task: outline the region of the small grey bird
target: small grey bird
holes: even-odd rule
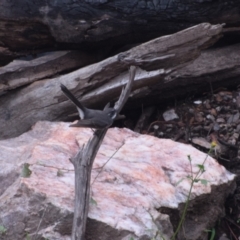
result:
[[[66,96],[76,105],[79,115],[81,119],[75,124],[69,125],[72,127],[86,127],[99,129],[106,128],[112,125],[113,122],[117,114],[115,109],[111,108],[108,108],[104,110],[99,110],[89,109],[83,106],[77,99],[67,88],[67,87],[62,84],[61,85],[61,89]]]

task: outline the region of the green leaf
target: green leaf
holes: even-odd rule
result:
[[[0,225],[0,235],[3,235],[7,230],[4,226]]]
[[[27,240],[31,240],[30,235],[29,236],[28,232],[25,239]]]
[[[209,239],[210,240],[214,240],[215,238],[215,236],[216,232],[214,228],[211,230],[205,230],[205,232],[207,232],[211,233],[211,235]]]
[[[197,166],[199,167],[199,171],[200,169],[203,173],[205,170],[204,165],[200,164],[197,164]]]
[[[90,202],[92,203],[90,204],[97,205],[97,202],[91,197]]]
[[[22,168],[21,177],[28,178],[29,178],[32,172],[29,168],[30,164],[26,163],[24,163]]]
[[[59,177],[60,177],[64,176],[64,172],[59,169],[58,168],[57,175]]]
[[[200,179],[201,183],[206,186],[208,183],[209,182],[205,179]]]
[[[128,240],[134,240],[134,238],[132,237]]]

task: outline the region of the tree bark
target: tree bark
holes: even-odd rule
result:
[[[132,101],[128,105],[129,108],[142,104],[145,106],[155,104],[157,101],[159,104],[167,101],[174,101],[190,94],[191,97],[202,93],[203,92],[209,92],[220,87],[235,87],[239,85],[240,69],[240,44],[235,44],[235,45],[219,48],[210,49],[203,51],[199,57],[191,63],[184,67],[172,72],[161,81],[156,84],[156,85],[145,88],[141,88],[136,94],[133,94]]]
[[[130,65],[139,65],[134,84],[133,89],[148,88],[158,83],[161,84],[165,77],[175,70],[184,66],[191,61],[197,58],[200,54],[201,50],[213,44],[221,35],[222,29],[221,25],[201,24],[177,33],[156,39],[136,47],[128,51],[114,56],[103,61],[80,69],[71,73],[56,78],[38,81],[29,86],[4,95],[0,99],[0,138],[14,137],[28,130],[36,121],[43,120],[64,120],[68,114],[75,112],[76,110],[63,96],[59,87],[60,83],[66,85],[87,106],[91,107],[102,106],[108,102],[114,100],[119,94],[123,85],[127,82],[128,78],[127,70]]]
[[[130,0],[117,0],[111,1],[107,0],[101,1],[97,0],[87,1],[73,1],[69,0],[61,1],[34,1],[28,0],[16,1],[2,0],[0,7],[0,55],[3,62],[12,59],[16,56],[16,52],[22,55],[21,50],[29,53],[34,52],[40,49],[66,47],[86,49],[86,48],[98,50],[104,48],[111,49],[111,47],[121,46],[126,44],[144,42],[160,36],[173,33],[202,22],[209,22],[213,24],[222,23],[227,23],[226,27],[237,27],[240,20],[240,2],[236,0],[229,1],[215,0],[188,1],[184,0],[174,1],[175,0],[164,1],[156,0],[148,1],[140,0],[136,1]]]
[[[62,73],[69,72],[81,67],[91,64],[97,60],[97,56],[92,56],[81,51],[56,51],[54,52],[47,52],[43,54],[40,54],[33,59],[25,58],[19,59],[12,62],[6,66],[0,69],[0,95],[7,91],[23,86],[27,85],[39,80],[48,78],[53,77]]]

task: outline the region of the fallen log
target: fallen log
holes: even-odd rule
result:
[[[220,87],[239,86],[240,68],[240,58],[239,54],[240,50],[240,44],[236,44],[221,48],[208,49],[202,52],[200,56],[195,60],[193,62],[182,68],[172,72],[161,81],[155,85],[140,89],[139,89],[137,93],[132,95],[132,100],[129,107],[142,104],[147,105],[164,102],[165,100],[181,98],[183,96],[190,93],[191,97],[202,92],[209,92]]]
[[[38,80],[55,76],[64,72],[68,72],[95,62],[98,56],[92,56],[83,52],[79,51],[56,51],[54,52],[48,52],[40,54],[36,57],[32,59],[24,58],[15,60],[4,67],[0,68],[0,96],[4,91],[8,91],[31,83]]]
[[[16,56],[16,51],[19,55],[23,51],[31,53],[34,51],[48,48],[53,49],[63,45],[65,48],[70,46],[76,49],[89,47],[97,50],[104,47],[109,48],[131,43],[142,42],[164,35],[173,33],[203,22],[209,22],[213,24],[220,23],[226,23],[227,27],[238,27],[240,19],[239,9],[240,5],[239,0],[223,1],[208,0],[194,1],[161,1],[157,0],[151,1],[134,1],[130,0],[120,1],[100,1],[96,0],[86,1],[48,1],[50,0],[33,2],[30,0],[23,0],[19,2],[13,2],[7,0],[3,0],[0,6],[0,45],[3,51],[0,50],[1,62],[5,56],[6,61]]]
[[[0,138],[7,138],[16,136],[26,131],[38,120],[49,120],[53,121],[62,120],[66,115],[76,111],[74,107],[63,97],[59,87],[61,82],[65,85],[87,106],[94,107],[103,105],[117,97],[128,79],[127,69],[131,65],[137,65],[141,67],[137,70],[135,79],[133,89],[137,89],[150,86],[159,83],[161,84],[165,77],[175,70],[184,66],[191,61],[197,58],[200,54],[201,50],[211,45],[221,37],[222,25],[212,25],[204,23],[171,35],[165,36],[151,41],[136,47],[126,52],[114,56],[98,63],[85,67],[73,72],[55,78],[38,81],[33,83],[29,86],[9,93],[0,98]]]

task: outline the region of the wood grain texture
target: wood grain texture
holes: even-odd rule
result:
[[[165,36],[151,41],[136,47],[126,52],[116,55],[105,60],[55,78],[35,82],[24,88],[13,91],[0,97],[0,138],[7,138],[16,136],[28,130],[35,123],[40,120],[49,120],[53,121],[62,120],[68,115],[76,111],[75,107],[64,97],[60,90],[60,83],[66,85],[86,106],[93,107],[103,107],[106,103],[115,99],[120,93],[122,88],[128,80],[128,67],[131,65],[139,65],[133,87],[133,90],[141,89],[147,89],[157,84],[163,84],[164,78],[174,71],[184,66],[198,57],[203,49],[212,44],[221,36],[222,25],[212,25],[205,23],[185,30],[172,35]],[[134,95],[139,94],[135,91]]]
[[[0,7],[0,46],[9,51],[8,57],[0,52],[0,55],[3,62],[13,59],[16,53],[22,54],[22,50],[30,54],[38,50],[42,50],[47,48],[53,49],[60,46],[65,46],[77,49],[84,48],[99,50],[99,48],[110,48],[127,44],[144,42],[157,37],[176,32],[203,22],[208,22],[212,24],[222,23],[226,23],[226,27],[238,27],[240,19],[240,12],[239,14],[240,2],[237,0],[226,1],[218,0],[202,0],[196,1],[182,0],[176,1],[172,0],[166,1],[154,0],[150,1],[138,0],[130,0],[74,1],[70,0],[50,1],[52,0],[41,1],[21,0],[23,1],[2,0]]]

